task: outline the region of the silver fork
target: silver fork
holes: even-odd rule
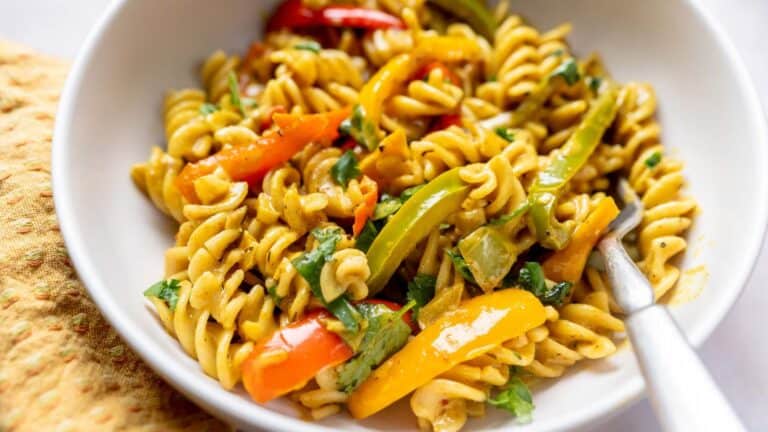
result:
[[[654,293],[651,285],[626,252],[621,239],[642,221],[643,205],[626,180],[622,179],[618,186],[618,195],[624,206],[621,212],[599,243],[598,248],[604,258],[606,269],[616,301],[625,313],[627,331],[645,379],[650,400],[659,421],[665,431],[696,431],[737,432],[745,429],[692,347],[666,308],[654,303]]]

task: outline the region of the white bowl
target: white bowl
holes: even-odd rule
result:
[[[132,348],[172,385],[211,412],[246,429],[259,427],[271,430],[413,429],[415,420],[400,407],[360,423],[342,415],[314,424],[295,419],[295,410],[283,400],[264,407],[251,402],[243,392],[227,392],[201,371],[196,361],[186,355],[176,341],[166,333],[145,304],[141,292],[162,275],[163,250],[172,243],[173,225],[149,204],[128,178],[129,165],[146,158],[151,145],[162,144],[161,103],[165,89],[197,85],[197,67],[217,47],[240,53],[261,31],[263,18],[274,1],[232,0],[224,4],[205,0],[136,0],[116,2],[91,34],[72,71],[63,95],[54,138],[53,175],[56,207],[64,236],[77,271],[104,315]],[[617,1],[611,0],[513,1],[513,8],[543,30],[567,20],[575,25],[570,41],[576,53],[600,52],[617,79],[649,81],[657,88],[664,142],[685,161],[691,191],[703,209],[689,235],[690,247],[682,263],[684,268],[705,264],[710,274],[708,286],[695,300],[672,309],[674,315],[692,342],[700,345],[726,313],[744,285],[757,256],[768,214],[768,142],[763,114],[743,64],[721,30],[693,1],[675,0]],[[535,394],[535,422],[514,430],[561,430],[587,425],[630,404],[641,396],[644,384],[630,350],[624,350],[602,362],[586,362],[577,370]],[[501,430],[514,422],[508,415],[489,408],[487,418],[471,420],[471,429]]]

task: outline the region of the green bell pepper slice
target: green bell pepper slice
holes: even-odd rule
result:
[[[465,21],[474,29],[488,40],[492,42],[497,26],[497,22],[482,0],[428,0],[432,3],[444,10]]]
[[[368,280],[369,295],[374,295],[382,289],[400,264],[415,247],[422,240],[450,214],[460,209],[462,203],[468,194],[470,187],[459,178],[459,168],[455,168],[438,176],[421,188],[391,217],[368,249],[367,256],[371,274]]]
[[[572,227],[558,221],[555,216],[558,199],[565,185],[585,164],[598,145],[601,138],[616,116],[618,104],[619,87],[613,83],[608,83],[564,146],[557,152],[547,167],[540,171],[529,193],[530,208],[529,213],[536,232],[537,240],[544,246],[551,249],[562,249],[569,241]]]
[[[497,228],[492,226],[483,226],[476,229],[458,243],[458,248],[467,264],[478,286],[486,293],[491,292],[495,287],[499,286],[504,277],[509,273],[517,258],[516,248],[511,240]]]

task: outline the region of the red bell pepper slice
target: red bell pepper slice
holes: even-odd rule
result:
[[[350,107],[321,114],[300,115],[276,113],[271,117],[281,130],[268,132],[256,141],[246,145],[228,147],[207,158],[194,163],[187,164],[176,179],[174,184],[189,202],[198,202],[194,187],[195,180],[214,171],[218,167],[222,167],[233,181],[248,181],[252,185],[259,181],[272,169],[287,161],[307,144],[317,140],[333,140],[337,138],[339,124],[350,115]]]
[[[302,387],[322,369],[340,364],[352,357],[355,352],[336,334],[326,329],[321,320],[330,317],[325,310],[317,310],[308,314],[304,319],[290,324],[277,331],[269,338],[256,345],[247,359],[243,362],[242,369],[244,386],[253,399],[260,403],[264,403]]]
[[[402,29],[406,28],[404,22],[399,18],[382,11],[349,5],[335,5],[317,9],[312,9],[302,4],[302,0],[286,0],[278,7],[268,23],[267,27],[268,31],[273,31],[283,28],[332,27],[346,27],[368,29],[382,29],[397,28]]]

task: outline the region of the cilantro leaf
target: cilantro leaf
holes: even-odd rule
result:
[[[244,108],[240,98],[239,87],[238,81],[234,71],[230,71],[227,77],[230,94],[231,101],[233,105],[239,109],[243,116],[247,115]]]
[[[358,355],[340,367],[338,378],[338,384],[342,391],[351,392],[370,375],[373,369],[405,344],[412,329],[403,321],[402,316],[410,307],[406,306],[397,311],[393,311],[383,304],[377,304],[363,303],[358,306],[361,315],[367,320],[368,324],[358,350]]]
[[[291,261],[297,271],[309,284],[313,294],[324,303],[327,309],[337,318],[341,321],[348,330],[355,332],[359,330],[360,315],[356,308],[351,304],[345,296],[338,297],[328,304],[323,297],[320,285],[320,274],[323,266],[331,257],[335,251],[338,243],[342,238],[342,231],[339,227],[314,228],[311,233],[318,241],[318,245],[314,250],[303,253]]]
[[[277,293],[276,288],[277,290],[277,286],[278,285],[275,284],[271,285],[266,288],[268,295],[272,298],[275,305],[279,305],[282,299]]]
[[[532,400],[532,396],[530,391],[524,382],[517,377],[511,377],[503,390],[494,396],[488,399],[488,403],[497,408],[506,410],[513,414],[519,423],[529,423],[532,419],[532,413],[535,407]]]
[[[396,197],[392,197],[387,195],[382,195],[382,199],[376,206],[373,216],[373,220],[378,220],[383,219],[397,212],[402,205],[402,203],[400,199]]]
[[[591,91],[595,94],[597,94],[600,87],[602,83],[603,79],[599,77],[592,76],[588,76],[587,78],[586,76],[586,82]]]
[[[360,176],[361,172],[358,166],[357,159],[354,153],[350,150],[347,150],[336,162],[331,169],[331,175],[335,182],[340,185],[341,185],[345,190],[350,180],[354,179]]]
[[[357,237],[354,247],[364,252],[367,252],[377,235],[379,231],[373,222],[369,220],[366,223],[363,229]]]
[[[143,295],[149,297],[155,297],[164,301],[172,311],[176,308],[178,302],[180,285],[178,280],[174,279],[160,281],[154,284],[144,291]]]
[[[662,159],[662,155],[659,151],[655,152],[644,161],[644,163],[647,167],[651,169],[655,167],[660,163]]]
[[[402,192],[399,199],[400,199],[401,203],[404,203],[409,199],[422,188],[426,185],[425,184],[421,184],[421,185],[414,186],[406,189]]]
[[[378,148],[379,143],[379,139],[377,135],[376,127],[366,115],[364,108],[358,104],[353,110],[352,116],[341,124],[339,129],[343,133],[350,136],[359,144],[372,151]]]
[[[569,86],[574,84],[579,81],[581,77],[579,71],[578,66],[572,57],[564,62],[553,71],[550,76],[552,78],[559,76],[562,77]]]
[[[426,274],[417,274],[412,281],[408,283],[406,296],[406,300],[415,302],[413,309],[414,320],[418,320],[418,313],[421,307],[425,306],[435,295],[436,279],[434,276]]]
[[[561,305],[564,299],[569,293],[573,283],[565,281],[557,283],[550,287],[547,283],[542,269],[539,263],[535,262],[526,262],[520,270],[518,277],[518,283],[522,288],[531,292],[544,304],[553,305]]]
[[[499,127],[495,129],[496,136],[497,135],[502,138],[508,142],[513,142],[515,138],[515,136],[513,132],[512,132],[507,128],[503,127]]]
[[[476,283],[467,263],[459,251],[454,249],[448,249],[446,252],[453,262],[454,266],[459,272],[463,278],[471,283]]]
[[[316,54],[320,52],[322,49],[321,45],[315,41],[305,41],[307,42],[302,42],[294,45],[293,48],[299,50],[303,50],[310,51]]]
[[[200,107],[199,110],[201,114],[206,115],[213,113],[219,110],[219,109],[215,104],[209,103],[205,102],[207,103],[203,103]]]
[[[520,216],[529,210],[530,206],[530,202],[526,201],[510,213],[491,220],[488,223],[488,225],[496,226],[503,225],[512,220]]]

